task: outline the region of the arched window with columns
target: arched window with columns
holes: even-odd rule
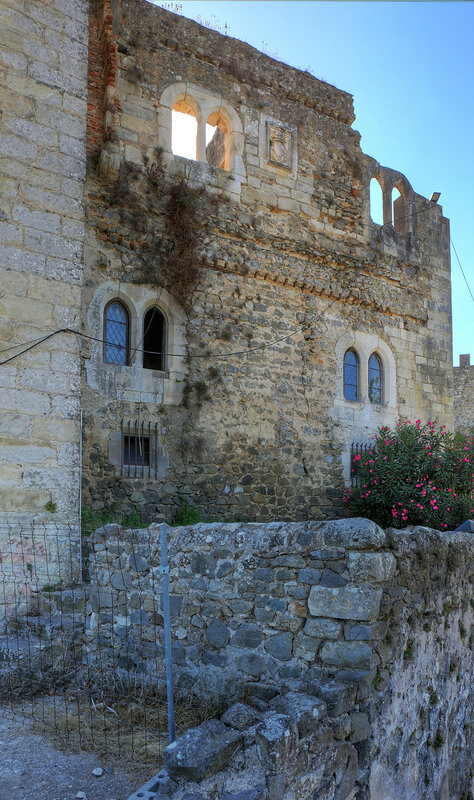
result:
[[[161,95],[159,107],[159,142],[164,152],[178,155],[231,172],[233,176],[242,178],[245,174],[243,160],[244,138],[242,121],[235,109],[220,96],[216,96],[204,88],[184,83],[176,83],[167,87]],[[181,116],[182,122],[187,131],[182,136],[188,140],[182,148],[178,143],[179,139],[177,125]],[[184,120],[184,114],[190,118]]]

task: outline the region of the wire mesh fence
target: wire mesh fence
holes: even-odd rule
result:
[[[168,732],[159,539],[147,530],[126,530],[115,524],[106,525],[86,538],[80,547],[77,525],[37,524],[15,522],[0,528],[0,703],[12,716],[31,720],[35,727],[74,749],[90,749],[112,761],[128,761],[146,772],[159,770],[162,751],[168,743]],[[183,731],[200,715],[187,703],[178,708],[177,728]]]

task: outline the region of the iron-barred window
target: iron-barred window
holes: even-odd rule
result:
[[[359,360],[357,354],[352,348],[346,351],[344,358],[343,372],[344,398],[350,401],[357,401],[359,398]]]
[[[123,466],[150,466],[150,436],[134,435],[123,434]]]
[[[370,403],[377,404],[382,404],[383,390],[383,370],[380,358],[374,353],[369,357],[368,368],[368,394]]]
[[[128,364],[129,336],[129,315],[127,310],[121,302],[114,300],[105,308],[104,323],[104,360],[109,363],[123,365]]]

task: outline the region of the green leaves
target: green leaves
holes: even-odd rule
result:
[[[410,525],[425,525],[442,530],[451,530],[474,514],[474,485],[473,481],[474,441],[458,435],[454,436],[435,421],[422,425],[421,421],[399,420],[394,431],[387,426],[379,428],[370,451],[360,460],[359,475],[359,486],[353,487],[346,499],[348,510],[352,516],[365,516],[385,527],[390,526],[400,528]]]

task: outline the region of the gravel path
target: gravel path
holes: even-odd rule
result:
[[[132,784],[122,773],[105,770],[100,777],[92,776],[92,769],[103,766],[94,755],[86,753],[74,754],[66,754],[56,749],[42,736],[32,733],[27,721],[13,720],[6,710],[0,709],[0,800],[75,800],[77,792],[84,792],[87,800],[124,800],[139,787]]]

